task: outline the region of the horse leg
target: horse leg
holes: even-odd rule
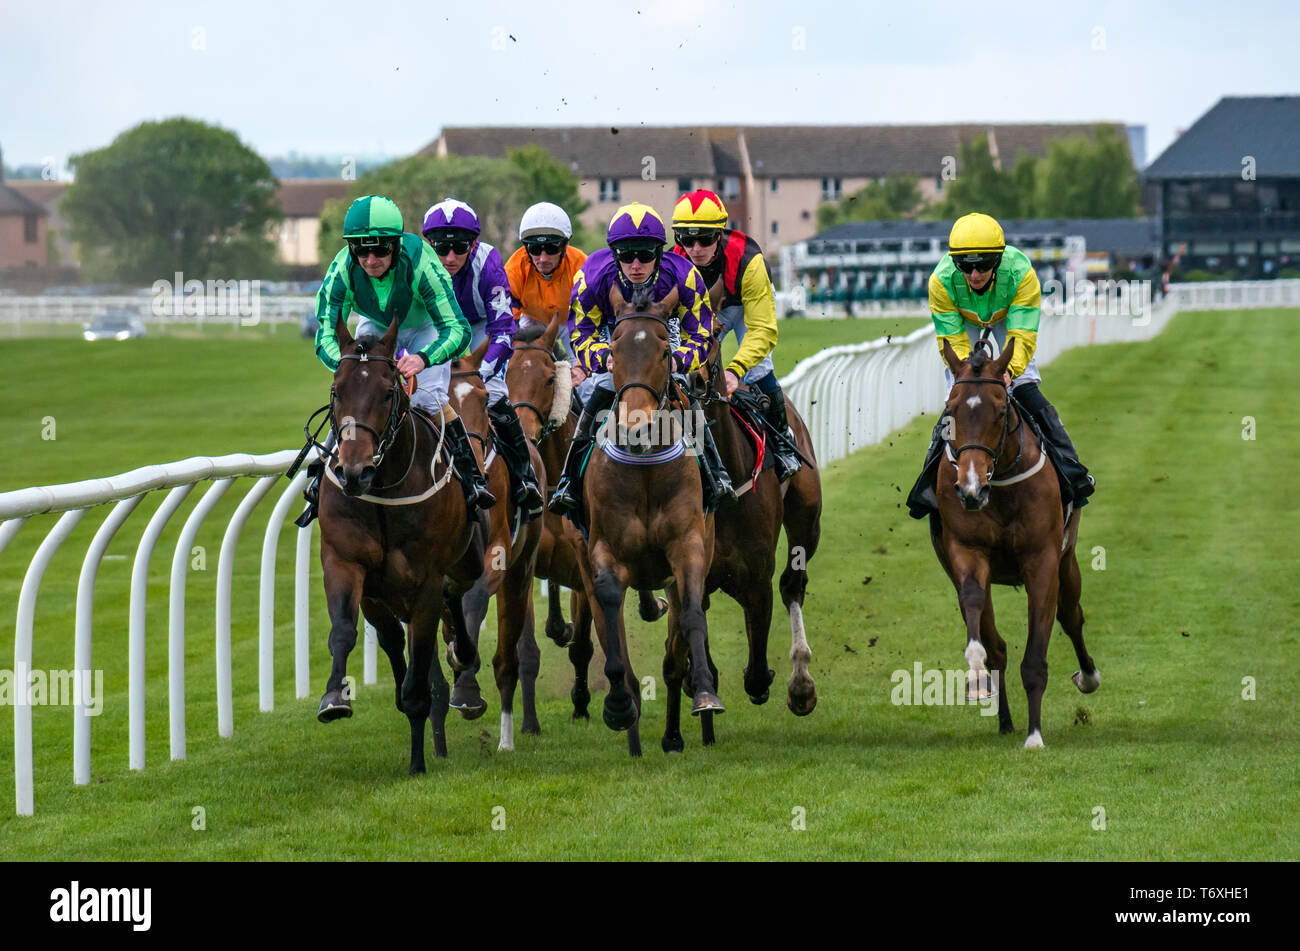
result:
[[[451,635],[445,638],[448,642],[447,651],[447,662],[453,674],[457,676],[468,670],[477,670],[479,661],[476,642],[469,634],[462,606],[463,595],[448,587],[443,595],[443,603]],[[468,714],[462,709],[462,714],[467,719],[475,719],[486,711],[486,702],[479,696],[482,707],[475,711],[471,708]],[[450,704],[455,707],[455,698],[454,693]],[[476,680],[473,687],[477,690]]]
[[[748,661],[743,673],[744,688],[752,704],[761,705],[768,701],[775,671],[767,666],[767,647],[770,628],[773,600],[771,581],[774,566],[769,559],[765,574],[762,566],[738,583],[725,585],[724,590],[741,605],[744,613],[749,649]]]
[[[563,616],[561,601],[562,586],[554,580],[548,580],[547,585],[548,612],[545,627],[545,634],[559,647],[570,646],[574,635],[574,625],[566,623]]]
[[[1031,564],[1034,569],[1024,571],[1028,600],[1029,630],[1025,652],[1021,665],[1022,680],[1028,697],[1028,735],[1024,745],[1026,749],[1041,748],[1044,744],[1041,735],[1041,707],[1048,676],[1047,649],[1057,609],[1059,587],[1058,568],[1059,551],[1050,547],[1028,558],[1024,563],[1027,569]]]
[[[331,671],[317,714],[319,722],[327,722],[352,715],[351,700],[351,688],[345,683],[347,657],[356,644],[358,611],[366,571],[360,565],[335,557],[331,548],[322,553],[323,569],[328,609],[331,620],[331,627],[328,644],[332,660]]]
[[[524,625],[519,639],[518,652],[519,671],[521,678],[524,710],[521,733],[539,735],[541,731],[536,709],[535,690],[536,682],[540,669],[540,651],[535,638],[535,625],[533,601],[531,597],[525,597],[526,607]]]
[[[667,698],[665,733],[661,741],[661,747],[665,753],[680,752],[684,751],[684,741],[680,728],[680,712],[683,679],[688,669],[687,658],[687,646],[679,625],[680,601],[677,597],[675,583],[667,587],[669,605],[668,612],[668,632],[665,644],[665,655],[663,663],[663,674],[668,693]]]
[[[390,661],[395,681],[395,701],[399,713],[403,712],[401,692],[402,683],[405,678],[407,667],[405,655],[406,636],[398,619],[383,602],[372,598],[363,598],[362,605],[365,615],[376,629],[378,642]]]
[[[1006,685],[1007,652],[1005,643],[996,629],[992,596],[989,592],[985,598],[984,606],[980,620],[980,641],[986,650],[993,677],[991,688],[998,696],[999,733],[1006,734],[1014,732],[1010,713]],[[974,698],[983,701],[990,698]]]
[[[498,593],[498,627],[497,648],[494,657],[494,671],[501,702],[501,724],[498,751],[514,751],[513,697],[519,680],[520,668],[519,655],[521,636],[532,592],[533,556],[520,556],[505,572]]]
[[[1059,573],[1059,593],[1057,609],[1057,618],[1073,644],[1080,667],[1072,676],[1072,680],[1081,693],[1090,693],[1096,690],[1100,683],[1100,675],[1084,644],[1083,631],[1084,616],[1080,604],[1081,578],[1075,551],[1072,547],[1062,555]]]
[[[489,601],[493,590],[492,580],[496,572],[489,570],[480,576],[460,600],[466,630],[474,648],[474,661],[468,668],[457,673],[451,693],[450,706],[458,710],[465,719],[472,720],[482,716],[488,706],[482,697],[477,679],[481,664],[477,649],[483,624],[488,612]]]
[[[792,638],[790,656],[792,672],[787,684],[787,705],[795,715],[806,716],[812,712],[817,702],[815,684],[810,672],[811,653],[806,636],[802,609],[808,581],[807,566],[818,546],[820,534],[820,484],[816,471],[802,467],[792,478],[784,502],[783,522],[788,542],[787,564],[780,577],[779,584],[783,605],[789,614]]]
[[[574,707],[573,719],[590,719],[587,709],[590,699],[588,680],[590,663],[595,652],[592,640],[592,615],[589,602],[584,593],[574,590],[571,602],[573,622],[573,637],[569,649],[569,657],[574,669],[574,683],[571,693],[571,698]]]
[[[674,569],[675,596],[680,599],[681,609],[677,620],[689,645],[693,686],[692,715],[724,712],[725,708],[715,693],[716,678],[713,674],[713,664],[708,654],[707,635],[707,621],[703,605],[703,601],[708,565],[703,539],[692,533],[680,537],[666,547],[665,558]]]
[[[603,634],[601,641],[606,657],[605,674],[610,686],[604,704],[603,718],[608,727],[617,731],[629,730],[638,717],[634,692],[627,681],[630,664],[625,663],[626,652],[621,615],[627,582],[610,558],[602,565],[597,560],[597,552],[592,551],[593,570],[592,593],[602,615],[599,629]]]
[[[425,772],[424,743],[424,721],[431,716],[433,705],[431,670],[436,660],[436,645],[442,598],[442,579],[435,576],[421,588],[413,607],[407,631],[410,651],[410,661],[401,689],[402,707],[411,724],[411,757],[409,770],[412,775]],[[438,728],[435,722],[435,737]]]
[[[951,576],[958,595],[959,607],[966,625],[966,645],[964,653],[968,666],[966,697],[969,701],[992,696],[986,663],[988,652],[980,639],[980,624],[988,595],[990,567],[986,559],[966,549],[956,549],[955,544],[949,554]]]

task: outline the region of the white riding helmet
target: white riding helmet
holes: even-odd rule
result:
[[[572,227],[569,217],[561,207],[549,202],[540,202],[529,207],[524,213],[520,221],[519,236],[521,240],[532,236],[549,235],[558,235],[567,240],[572,237]]]

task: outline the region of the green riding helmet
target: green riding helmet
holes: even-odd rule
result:
[[[403,235],[403,219],[399,208],[390,198],[378,195],[371,195],[358,198],[350,206],[345,217],[343,235],[344,239],[389,239]]]

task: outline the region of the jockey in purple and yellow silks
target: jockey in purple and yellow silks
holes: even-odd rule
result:
[[[950,232],[949,249],[929,278],[929,303],[940,352],[947,341],[959,358],[966,359],[986,328],[1000,353],[1010,337],[1016,345],[1006,372],[1008,388],[1016,400],[1032,416],[1049,445],[1049,454],[1062,479],[1068,484],[1075,507],[1082,507],[1094,490],[1094,481],[1082,463],[1055,409],[1038,390],[1041,379],[1035,358],[1040,315],[1040,284],[1029,258],[1019,249],[1006,245],[1003,230],[994,218],[975,212],[958,219]],[[935,494],[935,473],[943,443],[943,418],[936,423],[923,471],[908,497],[909,513],[916,519],[938,510]],[[952,371],[945,369],[948,385],[953,385]]]
[[[507,462],[515,502],[530,520],[542,514],[544,502],[533,471],[526,438],[506,390],[505,373],[513,349],[514,301],[499,252],[491,245],[480,240],[480,223],[471,205],[450,197],[428,208],[421,231],[450,277],[456,299],[469,324],[471,335],[468,350],[476,350],[485,340],[489,342],[479,370],[488,392],[488,412],[502,458]]]
[[[685,374],[700,368],[712,342],[713,319],[702,277],[688,259],[663,252],[667,242],[666,228],[660,216],[648,205],[633,203],[618,208],[607,230],[608,248],[593,252],[575,277],[568,324],[577,363],[573,373],[585,404],[561,479],[548,507],[559,514],[572,515],[580,510],[579,473],[592,440],[596,416],[611,407],[614,397],[612,372],[607,369],[614,318],[609,294],[616,283],[625,300],[648,290],[651,302],[661,301],[676,288],[678,308],[668,315],[673,373]],[[705,504],[709,511],[721,501],[736,497],[706,427],[704,443]]]

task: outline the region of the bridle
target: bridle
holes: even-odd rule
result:
[[[638,381],[627,382],[614,393],[614,405],[618,404],[624,392],[634,388],[645,389],[657,400],[657,410],[662,411],[667,407],[669,392],[673,384],[673,379],[671,359],[672,352],[671,343],[665,347],[663,358],[668,363],[668,371],[663,389],[656,389],[648,384]],[[658,315],[649,313],[627,313],[616,318],[614,324],[616,329],[618,324],[626,320],[653,320],[661,324],[669,333],[671,339],[671,328],[667,319]]]
[[[542,427],[533,445],[540,446],[549,435],[559,428],[559,424],[550,418],[550,414],[544,412],[537,406],[531,402],[522,400],[509,404],[517,411],[521,407],[531,410],[539,419],[542,424]],[[513,344],[513,351],[532,350],[544,353],[551,360],[551,374],[554,375],[555,367],[555,359],[553,354],[549,349],[529,344]]]
[[[954,380],[953,386],[960,384],[995,384],[1003,388],[1007,395],[1006,405],[1002,413],[1003,421],[1002,432],[996,450],[981,443],[967,443],[954,450],[948,448],[954,461],[966,450],[975,449],[990,455],[994,465],[1000,457],[1007,438],[1011,434],[1010,421],[1013,399],[1004,381],[996,378],[974,377]],[[990,474],[990,481],[1007,474],[1017,466],[1023,456],[1024,448],[1023,418],[1018,413],[1015,432],[1019,434],[1018,452],[1014,460],[999,472],[995,471]]]

